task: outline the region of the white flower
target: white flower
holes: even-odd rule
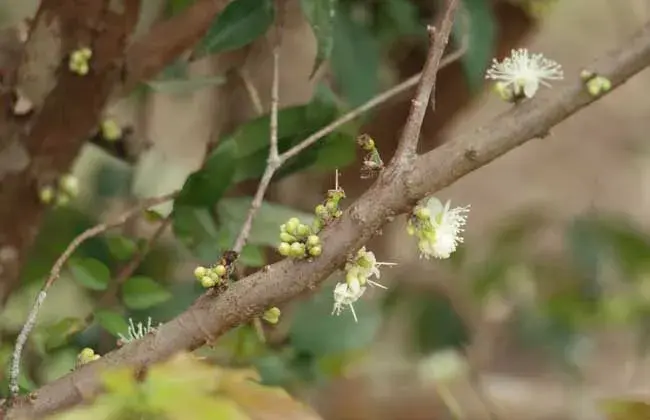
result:
[[[556,62],[546,58],[541,54],[529,54],[527,49],[511,50],[511,56],[506,58],[501,63],[494,59],[492,65],[487,71],[486,78],[501,81],[507,86],[511,86],[513,88],[515,95],[521,95],[523,88],[523,94],[528,98],[532,98],[538,89],[540,84],[550,87],[546,80],[558,80],[563,79],[563,72],[561,66]]]
[[[146,327],[144,326],[142,322],[138,322],[137,325],[134,325],[133,320],[129,317],[129,325],[126,336],[122,334],[118,334],[120,340],[123,345],[129,342],[134,341],[143,337],[147,334],[151,332],[155,332],[161,324],[156,327],[152,327],[152,320],[149,316]]]
[[[366,289],[365,287],[360,287],[357,282],[357,286],[351,287],[347,282],[343,282],[336,285],[333,292],[334,298],[334,305],[332,315],[339,315],[344,308],[344,306],[348,306],[352,312],[355,322],[359,322],[358,321],[353,304],[362,296]]]
[[[437,198],[432,197],[427,201],[426,208],[430,215],[429,220],[431,224],[431,229],[422,229],[419,233],[420,240],[418,244],[421,253],[421,257],[428,258],[432,256],[441,259],[448,259],[452,253],[456,251],[458,244],[462,243],[463,239],[461,235],[464,230],[463,227],[466,224],[467,216],[470,206],[451,208],[448,200],[444,206]]]
[[[346,280],[350,286],[353,281],[358,281],[362,285],[368,284],[385,289],[388,288],[377,282],[370,280],[370,277],[375,276],[378,280],[380,277],[379,267],[384,266],[391,266],[396,265],[396,263],[384,262],[378,262],[373,252],[366,250],[365,246],[359,249],[354,259],[347,262],[345,267],[346,275]]]

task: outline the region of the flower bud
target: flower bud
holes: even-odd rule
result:
[[[295,235],[297,229],[300,224],[300,222],[298,218],[293,217],[293,218],[288,219],[290,220],[286,223],[286,232],[292,235]]]
[[[227,270],[225,266],[221,264],[220,264],[215,267],[214,266],[214,271],[218,276],[222,277],[226,274]]]
[[[290,256],[298,258],[304,257],[305,253],[305,245],[299,242],[294,242],[291,246],[290,252]]]
[[[111,119],[106,119],[101,124],[101,130],[102,136],[105,140],[110,141],[116,141],[122,137],[122,129],[115,121]]]
[[[278,247],[277,249],[280,254],[285,257],[290,255],[291,250],[291,246],[290,244],[286,242],[282,242]]]
[[[309,249],[309,254],[314,257],[317,257],[321,255],[322,253],[322,249],[321,245],[317,245],[310,248]]]
[[[309,247],[313,247],[320,244],[320,238],[316,235],[310,235],[307,239],[307,244]]]
[[[327,200],[325,206],[328,212],[330,213],[334,213],[337,209],[338,205],[335,201],[331,200]]]
[[[310,234],[310,230],[309,226],[304,224],[300,224],[297,228],[296,231],[297,235],[301,237],[304,237]]]
[[[282,242],[285,242],[292,243],[297,241],[297,238],[289,233],[283,232],[280,234],[280,238]]]
[[[271,324],[278,324],[281,313],[281,310],[275,306],[264,312],[263,319],[266,321]]]
[[[201,279],[202,277],[206,276],[207,272],[207,270],[205,267],[199,266],[197,267],[196,267],[194,271],[194,275],[197,279]]]
[[[414,213],[417,218],[421,220],[429,220],[431,215],[430,211],[428,208],[424,207],[416,207],[416,208]]]
[[[201,279],[201,285],[205,288],[209,288],[214,287],[217,283],[214,279],[208,276],[206,276]]]
[[[76,197],[79,193],[79,180],[73,175],[67,174],[62,176],[59,180],[59,188],[64,192],[71,197]]]
[[[324,205],[320,204],[316,206],[315,211],[316,216],[321,217],[326,217],[328,213],[327,210]]]
[[[49,186],[45,186],[39,190],[39,198],[42,203],[46,204],[50,204],[54,201],[55,195],[55,191],[53,187]]]

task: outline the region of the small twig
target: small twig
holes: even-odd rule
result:
[[[251,230],[254,218],[262,203],[264,196],[272,178],[276,171],[284,161],[279,157],[278,146],[278,118],[279,96],[279,70],[280,56],[281,34],[283,24],[282,13],[278,13],[278,19],[276,25],[276,41],[273,47],[273,77],[271,99],[270,132],[270,145],[269,154],[266,167],[244,222],[233,247],[233,251],[240,253],[245,245]]]
[[[427,104],[431,98],[432,107],[435,108],[434,96],[437,73],[440,67],[441,59],[448,42],[453,25],[455,14],[459,4],[458,0],[449,0],[439,30],[431,26],[427,28],[430,39],[430,47],[417,89],[411,105],[409,116],[401,136],[395,156],[394,161],[401,165],[405,158],[409,160],[415,156],[422,125],[427,109]]]
[[[258,90],[251,81],[247,71],[244,69],[239,69],[238,72],[253,106],[257,114],[260,115],[264,113],[264,111]]]
[[[144,210],[155,205],[163,203],[172,199],[176,196],[176,192],[164,196],[148,199],[123,213],[113,220],[108,222],[101,223],[93,227],[88,229],[79,235],[71,242],[63,253],[56,261],[45,283],[41,289],[29,314],[26,322],[23,326],[20,332],[15,345],[12,360],[9,385],[10,394],[9,398],[5,401],[5,405],[9,406],[14,398],[18,395],[19,389],[18,382],[18,378],[20,370],[20,362],[23,348],[35,324],[38,313],[46,297],[49,289],[60,276],[61,271],[65,264],[80,245],[87,240],[91,238],[99,235],[112,228],[117,227],[125,223],[131,218],[139,214]]]
[[[402,93],[417,85],[423,74],[419,73],[378,95],[362,105],[352,110],[308,137],[303,141],[280,155],[280,161],[283,163],[296,156],[304,150],[345,124],[359,117],[368,111],[375,108]],[[454,52],[446,56],[440,63],[438,69],[444,68],[461,58],[467,50],[468,46],[467,37],[464,37],[460,47]]]

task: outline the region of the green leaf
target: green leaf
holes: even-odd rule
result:
[[[173,16],[178,14],[183,11],[197,0],[168,0],[166,9],[168,16]]]
[[[329,136],[328,140],[319,148],[317,157],[313,165],[314,169],[325,171],[331,171],[338,168],[339,169],[347,166],[354,162],[356,155],[356,147],[355,138],[350,134],[342,132],[335,132]]]
[[[185,182],[178,196],[174,202],[174,209],[177,205],[203,207],[209,207],[214,205],[231,185],[236,165],[235,157],[236,151],[236,145],[233,141],[226,143],[222,143],[214,150],[206,161],[203,167],[189,176]]]
[[[347,352],[364,348],[372,342],[381,322],[380,312],[375,304],[369,300],[361,299],[353,305],[358,318],[358,323],[354,319],[352,313],[347,309],[338,316],[331,316],[333,302],[331,287],[325,287],[322,291],[307,301],[300,302],[297,306],[289,334],[294,350],[307,352],[319,356]]]
[[[486,0],[463,0],[464,11],[461,12],[466,12],[468,16],[468,24],[464,26],[464,19],[456,19],[453,32],[454,40],[458,45],[466,32],[468,45],[467,50],[461,59],[470,90],[475,91],[479,89],[483,85],[485,71],[494,53],[496,42],[496,26],[490,3]]]
[[[120,334],[125,334],[128,329],[128,325],[126,321],[122,315],[114,311],[108,310],[103,310],[102,309],[95,311],[94,318],[100,326],[111,334],[116,337]]]
[[[424,294],[412,296],[409,300],[409,306],[412,311],[412,323],[414,330],[415,348],[420,355],[426,355],[438,350],[451,347],[460,348],[469,343],[469,332],[467,327],[446,298],[439,295],[429,295]]]
[[[110,270],[101,261],[91,258],[85,258],[83,259],[74,259],[69,262],[69,269],[74,279],[81,285],[92,290],[105,290],[108,286],[110,278]]]
[[[226,79],[220,76],[214,77],[194,77],[185,79],[150,81],[146,83],[148,87],[155,91],[162,93],[174,95],[183,94],[188,94],[203,88],[217,86],[225,83]]]
[[[248,245],[243,248],[240,256],[240,260],[245,266],[252,267],[260,267],[265,265],[266,261],[262,248],[256,246]]]
[[[106,238],[107,244],[110,252],[112,256],[118,260],[123,261],[130,260],[138,249],[138,245],[133,239],[122,236],[117,235]]]
[[[45,335],[44,346],[46,351],[50,351],[60,347],[66,344],[71,336],[83,330],[86,326],[84,320],[72,317],[68,317],[46,327],[41,328]]]
[[[323,62],[329,58],[332,52],[334,44],[334,24],[337,0],[300,0],[302,10],[310,24],[317,42],[317,53],[314,66],[312,72],[312,76]]]
[[[162,286],[149,277],[141,276],[134,276],[126,281],[122,287],[122,295],[124,304],[130,309],[137,310],[146,309],[165,302],[172,297],[171,293]]]
[[[174,209],[173,218],[173,227],[175,236],[200,259],[208,261],[216,259],[221,252],[220,244],[218,240],[219,232],[217,226],[209,209],[200,207],[178,206]]]
[[[263,202],[253,222],[249,238],[249,244],[256,245],[261,245],[276,246],[279,241],[280,225],[292,217],[298,217],[303,223],[311,225],[314,219],[313,214],[305,213],[285,206]],[[236,235],[240,230],[252,201],[252,199],[247,197],[239,197],[235,198],[226,198],[221,200],[217,205],[217,209],[221,223],[231,234]]]
[[[378,77],[380,60],[379,44],[368,28],[356,22],[343,10],[338,10],[336,16],[334,39],[334,46],[330,62],[335,79],[345,98],[351,106],[356,107],[370,99],[377,93],[379,86],[379,81]]]
[[[274,19],[274,9],[272,0],[234,0],[228,4],[224,10],[219,14],[211,26],[195,52],[194,58],[240,48],[252,42],[267,31]]]

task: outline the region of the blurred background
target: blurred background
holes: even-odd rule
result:
[[[650,149],[648,145],[650,73],[646,71],[598,102],[553,129],[549,137],[531,141],[435,195],[456,205],[472,205],[463,246],[448,261],[419,260],[415,241],[406,234],[406,217],[398,217],[366,246],[381,260],[399,264],[382,270],[382,282],[389,290],[372,289],[355,307],[360,321],[356,324],[349,312],[331,317],[332,287],[342,274],[335,273],[317,292],[285,306],[279,324],[263,326],[265,341],[253,324],[240,327],[200,353],[223,367],[255,366],[265,383],[282,386],[328,419],[438,419],[450,415],[476,419],[599,419],[612,410],[612,401],[634,400],[636,413],[623,418],[649,418],[650,370],[647,361],[650,313],[650,171]],[[82,192],[68,205],[51,210],[23,274],[22,284],[0,311],[0,365],[7,366],[15,339],[35,296],[56,259],[77,233],[121,213],[138,200],[178,190],[202,164],[207,145],[238,141],[253,147],[249,156],[238,156],[235,182],[213,207],[178,211],[170,219],[171,204],[83,244],[49,294],[25,353],[20,387],[29,391],[72,370],[80,348],[91,347],[100,355],[116,347],[116,334],[126,332],[127,320],[165,322],[186,309],[203,290],[192,275],[194,267],[215,262],[234,240],[265,160],[265,146],[252,140],[266,139],[272,69],[270,32],[243,47],[189,61],[186,56],[105,112],[125,131],[120,141],[111,143],[99,135],[90,140],[72,168]],[[462,37],[469,43],[464,58],[440,71],[436,114],[427,116],[420,150],[427,151],[460,133],[473,130],[510,107],[484,87],[484,71],[492,57],[503,58],[512,48],[524,46],[562,64],[566,79],[553,85],[554,90],[573,83],[590,60],[623,43],[650,19],[649,0],[464,0],[467,25],[456,29],[452,48],[460,48]],[[437,16],[437,2],[426,0],[339,0],[332,55],[311,77],[318,45],[298,0],[288,0],[282,34],[279,135],[288,147],[351,108],[418,72],[427,49],[425,25]],[[365,132],[373,137],[385,162],[391,159],[413,92],[407,92],[333,134],[281,174],[270,189],[242,258],[248,273],[277,260],[278,226],[294,215],[307,220],[328,189],[334,187],[334,168],[342,170],[341,183],[347,194],[343,209],[373,182],[358,175],[364,153],[356,149],[355,136]],[[143,33],[154,21],[182,11],[191,1],[146,0],[139,29]],[[35,13],[37,1],[10,0],[0,3],[0,26],[10,26]],[[132,275],[115,283],[134,256],[143,255],[142,248],[150,248]],[[0,372],[1,396],[6,390],[6,377]]]

